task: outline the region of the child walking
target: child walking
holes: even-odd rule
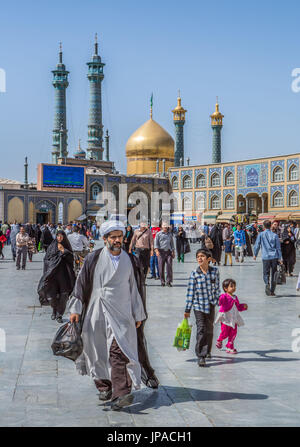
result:
[[[227,257],[229,260],[230,266],[232,266],[232,255],[233,243],[231,237],[230,238],[229,234],[224,242],[224,246],[225,256],[224,266],[228,265],[227,264]]]
[[[220,309],[217,317],[215,323],[221,322],[221,332],[218,339],[216,343],[216,347],[221,350],[223,340],[228,339],[226,346],[227,349],[226,352],[232,354],[237,354],[237,351],[234,347],[234,341],[237,335],[237,327],[243,326],[244,322],[239,312],[247,310],[248,308],[247,304],[240,304],[238,299],[236,295],[234,294],[236,290],[236,284],[235,280],[231,279],[227,279],[223,281],[222,287],[225,293],[220,295],[219,302]]]

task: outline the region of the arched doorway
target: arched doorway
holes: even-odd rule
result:
[[[19,223],[24,223],[24,204],[22,200],[18,197],[13,197],[8,203],[8,222],[11,223],[15,221]]]

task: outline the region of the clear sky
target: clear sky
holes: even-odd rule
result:
[[[292,91],[292,70],[300,66],[299,1],[263,0],[258,1],[216,0],[212,2],[197,0],[126,0],[59,0],[16,0],[2,4],[0,12],[0,67],[6,71],[6,93],[0,93],[0,142],[1,160],[0,177],[24,180],[24,157],[28,156],[30,181],[36,181],[36,167],[39,162],[51,162],[54,95],[51,70],[55,68],[58,59],[59,41],[63,41],[63,60],[70,72],[67,99],[68,150],[72,155],[80,138],[86,150],[88,114],[88,94],[87,65],[93,53],[94,34],[98,32],[100,53],[105,66],[103,86],[103,116],[104,132],[108,127],[111,137],[111,158],[120,172],[126,172],[125,144],[130,135],[149,118],[149,104],[152,91],[154,95],[154,117],[174,138],[174,129],[171,110],[176,106],[177,90],[181,91],[182,105],[188,110],[184,132],[185,142],[185,156],[191,158],[191,164],[211,163],[212,134],[209,116],[213,111],[218,95],[221,112],[225,115],[222,136],[222,161],[228,161],[300,152],[300,94]]]

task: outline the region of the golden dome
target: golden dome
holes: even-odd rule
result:
[[[165,166],[166,170],[170,167],[174,165],[174,139],[156,122],[151,118],[137,129],[128,140],[126,145],[127,171],[128,174],[154,174],[156,171],[156,163],[159,159],[159,171],[162,172],[162,161],[165,160]]]

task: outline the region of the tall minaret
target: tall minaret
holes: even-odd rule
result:
[[[184,160],[184,142],[183,127],[185,123],[185,114],[187,111],[181,106],[181,102],[180,91],[178,93],[177,104],[176,108],[172,111],[173,115],[173,119],[175,127],[175,155],[174,166],[180,166],[180,159]]]
[[[215,108],[215,112],[210,116],[211,118],[211,124],[213,131],[212,157],[212,163],[221,163],[221,130],[223,126],[222,122],[224,115],[222,115],[219,111],[218,97],[217,100]]]
[[[87,63],[88,67],[88,78],[90,86],[90,104],[88,128],[88,157],[97,160],[102,160],[103,152],[103,136],[102,113],[101,83],[104,78],[103,69],[105,64],[101,62],[101,58],[98,54],[98,48],[97,35],[96,33],[95,40],[94,54],[92,58],[92,61]]]
[[[55,105],[54,124],[52,142],[53,140],[52,147],[53,145],[52,154],[52,162],[56,164],[58,159],[60,155],[60,136],[61,128],[63,131],[63,136],[62,147],[63,157],[67,157],[67,139],[66,116],[66,89],[69,85],[68,80],[68,76],[69,72],[65,70],[65,66],[62,61],[62,46],[60,42],[59,63],[57,64],[56,69],[52,71],[53,75],[53,79],[52,83],[55,89]]]

